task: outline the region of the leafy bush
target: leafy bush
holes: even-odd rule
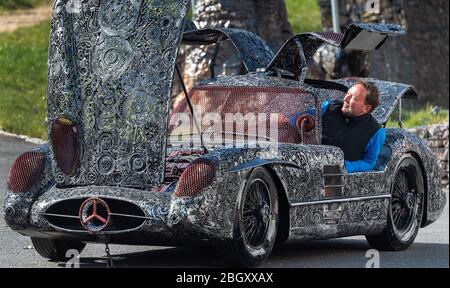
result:
[[[291,24],[294,35],[301,32],[322,31],[322,28],[320,12],[320,8],[316,0],[284,0],[288,11],[288,19]]]
[[[449,110],[428,105],[428,106],[422,108],[411,110],[402,109],[402,124],[404,128],[411,128],[419,126],[425,126],[434,124],[445,123],[449,121]],[[395,127],[399,127],[398,120],[398,112],[394,112],[387,123],[387,127],[393,128]]]

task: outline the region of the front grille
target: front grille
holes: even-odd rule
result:
[[[108,204],[110,212],[110,223],[101,232],[103,233],[128,231],[138,229],[147,219],[142,209],[133,203],[121,200],[114,199],[100,198]],[[81,205],[89,198],[82,198],[80,199],[73,199],[60,201],[50,206],[45,212],[41,214],[49,223],[57,229],[72,231],[87,232],[87,230],[82,226],[79,215]]]

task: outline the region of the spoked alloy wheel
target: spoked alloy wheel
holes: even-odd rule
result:
[[[250,185],[246,195],[246,199],[244,200],[244,204],[242,216],[244,235],[244,239],[248,246],[254,248],[259,246],[264,242],[269,226],[271,214],[270,206],[271,206],[269,193],[269,189],[265,183],[260,179],[254,179]]]
[[[416,212],[415,209],[415,204],[417,200],[417,189],[415,181],[412,178],[413,175],[405,168],[401,168],[397,173],[392,193],[391,206],[391,214],[393,223],[393,227],[397,232],[401,239],[408,236],[407,233],[415,229],[410,229],[417,223],[414,220]]]
[[[220,247],[222,253],[226,263],[234,266],[255,267],[259,265],[268,258],[275,244],[276,237],[279,218],[278,207],[278,196],[276,186],[270,173],[264,168],[258,167],[253,170],[247,180],[244,188],[238,198],[233,229],[233,239]]]
[[[383,232],[377,235],[367,235],[366,237],[370,245],[379,250],[386,250],[397,251],[407,249],[413,242],[418,232],[421,222],[423,211],[424,186],[423,182],[422,171],[417,160],[407,153],[400,160],[395,172],[395,177],[391,189],[391,193],[392,197],[388,213],[387,226]]]

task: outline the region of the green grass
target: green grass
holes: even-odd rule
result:
[[[24,28],[12,33],[6,33],[0,34],[0,128],[14,133],[23,134],[44,139],[48,137],[44,123],[46,115],[46,95],[47,73],[47,57],[49,33],[49,22],[44,22],[41,24],[28,28]]]
[[[288,13],[288,19],[291,24],[294,35],[301,32],[322,31],[322,28],[320,10],[317,0],[285,0],[286,5]]]
[[[41,4],[48,3],[52,2],[50,1],[52,0],[0,0],[0,14],[5,12],[14,10],[19,9],[26,9],[35,7]]]
[[[432,113],[432,106],[427,106],[421,109],[413,111],[408,111],[402,110],[402,120],[403,128],[411,128],[419,126],[423,126],[442,123],[448,123],[449,119],[449,110],[443,109],[436,113]],[[387,123],[387,127],[392,128],[399,127],[398,122],[398,112],[394,112]]]

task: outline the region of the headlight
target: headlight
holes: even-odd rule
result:
[[[175,196],[180,197],[190,197],[194,196],[212,183],[215,177],[216,171],[216,166],[213,160],[203,158],[199,158],[191,162],[189,166],[185,169],[181,175],[176,188],[175,192]]]
[[[78,133],[76,125],[70,120],[65,118],[59,118],[53,123],[50,135],[53,150],[56,161],[58,166],[65,175],[69,176],[73,176],[76,171],[78,160]]]
[[[31,187],[41,180],[44,172],[44,154],[40,152],[26,152],[17,158],[13,164],[9,172],[7,184],[9,190],[15,192],[24,192]]]

